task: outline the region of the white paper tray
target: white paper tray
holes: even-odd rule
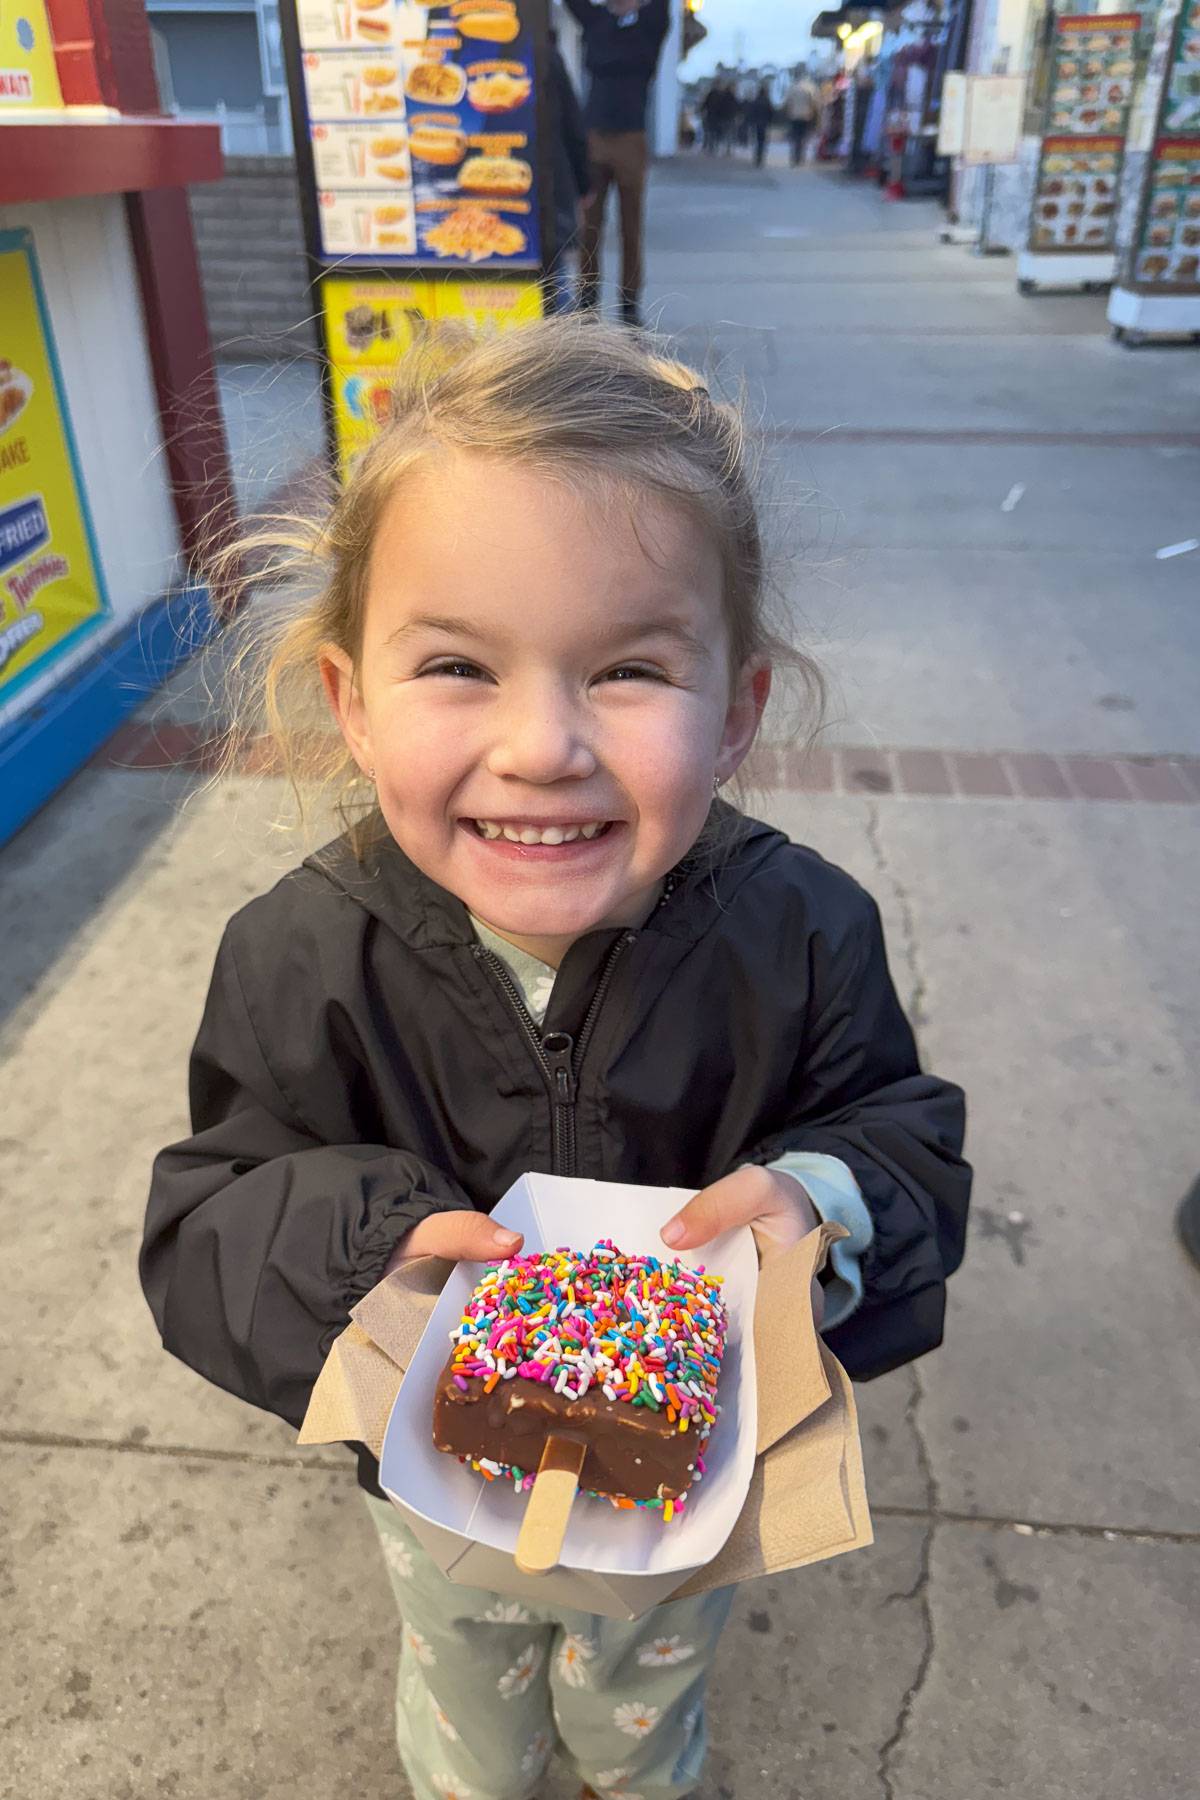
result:
[[[743,1506],[753,1472],[757,1426],[753,1326],[757,1257],[752,1234],[745,1226],[675,1260],[723,1275],[729,1328],[718,1395],[722,1411],[705,1450],[706,1478],[691,1489],[685,1511],[668,1525],[651,1509],[619,1510],[583,1495],[572,1510],[559,1569],[574,1571],[575,1604],[605,1611],[579,1586],[578,1573],[599,1578],[600,1590],[614,1577],[616,1593],[636,1611],[648,1592],[666,1593],[715,1556],[729,1535]],[[380,1485],[406,1513],[414,1530],[451,1578],[511,1593],[546,1595],[561,1585],[553,1577],[521,1577],[512,1558],[527,1499],[505,1481],[489,1482],[432,1445],[432,1401],[436,1380],[449,1352],[450,1338],[478,1277],[480,1264],[459,1264],[452,1273],[412,1359],[389,1420],[381,1458]],[[516,1182],[492,1213],[496,1221],[525,1234],[523,1253],[566,1245],[581,1250],[606,1237],[630,1254],[669,1255],[657,1234],[667,1219],[692,1197],[690,1191],[614,1184],[531,1174]]]

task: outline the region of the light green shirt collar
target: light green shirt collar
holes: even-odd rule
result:
[[[548,1008],[557,972],[555,968],[501,937],[472,914],[469,920],[481,944],[501,960],[517,984],[527,1010],[539,1025],[543,1022]]]

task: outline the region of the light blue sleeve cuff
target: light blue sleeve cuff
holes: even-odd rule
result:
[[[847,1165],[838,1158],[814,1152],[789,1152],[768,1166],[791,1176],[803,1186],[821,1220],[843,1225],[851,1235],[832,1244],[829,1254],[830,1279],[825,1283],[825,1309],[822,1330],[826,1331],[844,1321],[858,1308],[864,1295],[861,1260],[873,1239],[873,1223],[857,1182]]]

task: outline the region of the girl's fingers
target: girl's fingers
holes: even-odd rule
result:
[[[698,1193],[661,1231],[662,1240],[672,1249],[692,1249],[707,1243],[723,1232],[750,1223],[770,1210],[773,1196],[772,1183],[758,1179],[768,1172],[757,1168],[745,1168],[736,1171]]]
[[[461,1210],[449,1210],[432,1214],[406,1234],[389,1261],[388,1272],[402,1261],[429,1255],[452,1261],[485,1261],[517,1254],[523,1242],[522,1236],[497,1225],[485,1214]]]

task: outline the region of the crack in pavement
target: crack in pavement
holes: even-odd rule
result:
[[[910,1589],[887,1596],[886,1605],[898,1600],[918,1602],[923,1641],[916,1670],[902,1696],[892,1730],[879,1749],[876,1770],[884,1800],[895,1800],[894,1766],[906,1739],[916,1704],[929,1675],[937,1646],[930,1594],[933,1549],[940,1507],[940,1489],[919,1413],[924,1392],[918,1367],[909,1365],[910,1392],[903,1419],[913,1438],[925,1496],[927,1523],[920,1547],[917,1578]],[[879,875],[895,896],[901,921],[901,951],[910,984],[906,1010],[918,1042],[928,1019],[927,1005],[928,991],[920,960],[912,895],[891,866],[882,839],[880,810],[877,804],[867,803],[866,837]]]
[[[885,1604],[898,1600],[915,1600],[919,1602],[923,1641],[916,1671],[901,1699],[892,1731],[879,1750],[876,1771],[885,1800],[895,1800],[894,1765],[907,1735],[916,1703],[928,1677],[936,1650],[936,1637],[929,1590],[932,1572],[932,1558],[940,1498],[939,1487],[919,1415],[924,1393],[917,1367],[909,1367],[910,1393],[904,1416],[916,1446],[918,1465],[925,1487],[929,1521],[921,1542],[917,1577],[911,1589],[889,1595]]]
[[[875,803],[869,803],[866,808],[867,818],[865,833],[877,870],[895,896],[900,916],[902,941],[901,952],[910,980],[910,987],[905,1008],[918,1041],[923,1029],[929,1022],[927,1007],[928,989],[921,967],[916,931],[915,916],[911,893],[891,867],[882,842],[880,809]]]

